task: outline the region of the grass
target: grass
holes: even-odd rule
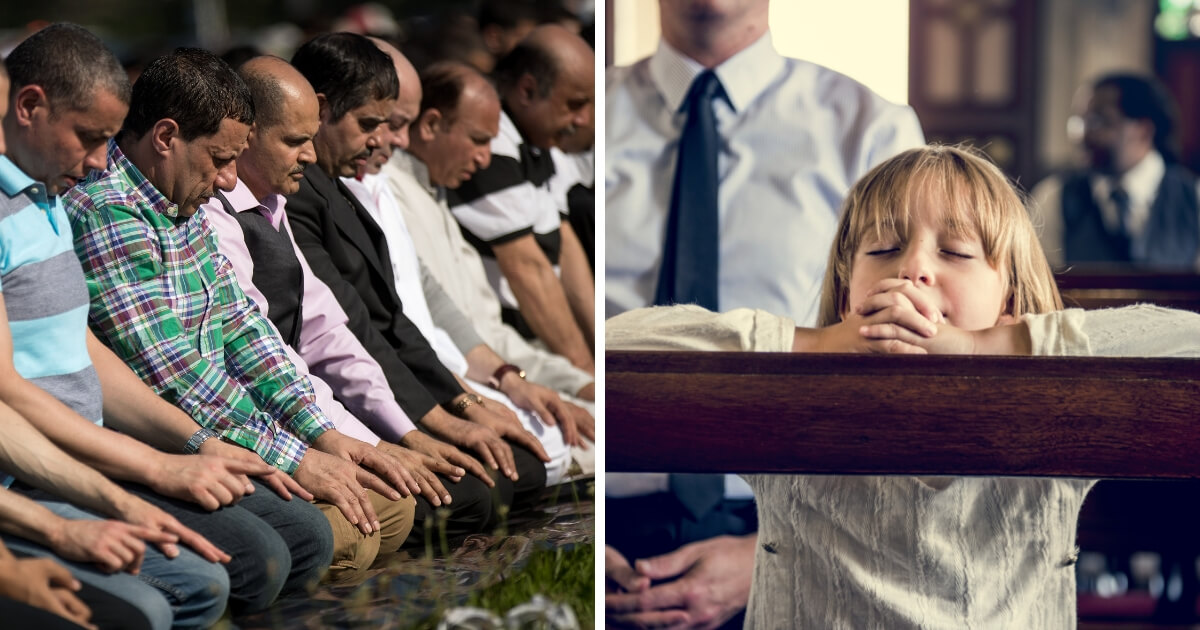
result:
[[[424,549],[414,556],[401,552],[359,587],[322,587],[309,596],[281,600],[271,610],[233,620],[244,630],[278,630],[282,628],[413,628],[434,630],[448,610],[460,606],[484,608],[503,618],[512,608],[530,601],[538,593],[555,603],[569,605],[583,629],[594,629],[594,485],[583,482],[555,487],[534,510],[507,516],[496,531],[458,541],[446,541],[443,527],[432,527]]]
[[[591,543],[568,549],[538,550],[531,555],[524,567],[507,576],[500,576],[500,581],[482,590],[472,593],[468,600],[469,605],[487,609],[502,616],[515,606],[529,601],[535,595],[540,594],[555,602],[568,605],[574,612],[582,628],[593,628],[594,612],[594,580],[595,544]]]

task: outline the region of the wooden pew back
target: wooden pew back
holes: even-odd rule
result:
[[[1140,272],[1097,269],[1075,268],[1055,276],[1066,306],[1092,309],[1115,307],[1148,302],[1162,306],[1200,312],[1200,274],[1155,274]]]

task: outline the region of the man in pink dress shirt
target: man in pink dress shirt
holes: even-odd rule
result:
[[[284,207],[284,195],[296,192],[305,166],[316,161],[312,140],[319,125],[317,98],[307,80],[286,61],[270,56],[252,59],[239,68],[255,100],[257,119],[238,165],[238,183],[232,191],[213,198],[204,208],[218,236],[219,252],[229,260],[244,291],[275,324],[300,369],[308,368],[321,406],[342,431],[370,443],[404,462],[421,486],[414,531],[408,538],[409,545],[424,545],[426,526],[436,508],[446,503],[452,509],[445,530],[450,538],[484,530],[494,512],[490,487],[493,483],[477,460],[452,445],[420,431],[399,404],[381,368],[346,326],[347,316],[327,286],[313,274],[293,240]]]

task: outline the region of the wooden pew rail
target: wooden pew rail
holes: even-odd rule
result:
[[[606,356],[606,464],[609,471],[740,472],[832,474],[1023,475],[1129,478],[1200,478],[1200,413],[1200,360],[1069,358],[823,355],[609,351]]]

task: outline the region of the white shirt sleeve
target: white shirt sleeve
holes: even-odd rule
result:
[[[1089,356],[1191,358],[1200,357],[1200,314],[1146,304],[1140,304],[1121,308],[1092,310],[1072,309],[1037,315],[1028,315],[1023,318],[1030,330],[1033,356]]]
[[[791,352],[794,340],[795,323],[790,318],[774,315],[762,310],[736,309],[723,313],[714,313],[696,305],[679,305],[667,307],[652,307],[632,310],[607,320],[605,324],[606,348],[612,350],[738,351],[763,352]]]

